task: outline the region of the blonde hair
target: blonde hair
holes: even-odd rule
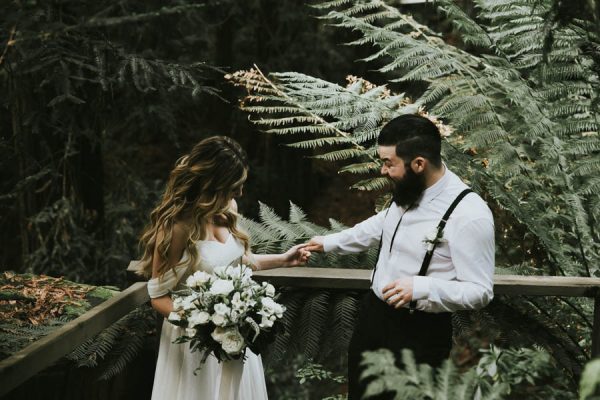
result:
[[[248,165],[246,154],[239,144],[231,138],[223,136],[215,136],[203,140],[196,144],[190,153],[179,159],[171,172],[160,204],[151,212],[150,223],[145,229],[139,242],[144,251],[140,274],[150,278],[152,274],[152,261],[155,247],[163,260],[157,269],[160,277],[170,268],[180,265],[195,265],[198,258],[198,251],[195,242],[206,238],[207,228],[210,222],[216,218],[227,227],[231,234],[243,244],[247,253],[249,246],[249,236],[237,228],[238,214],[230,208],[230,201],[241,188],[247,177]],[[190,256],[185,262],[169,266],[167,257],[173,234],[174,224],[181,221],[186,225],[187,239],[185,248]],[[157,243],[158,232],[163,232],[161,240]]]

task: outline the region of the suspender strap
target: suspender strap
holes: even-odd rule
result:
[[[442,232],[450,216],[456,207],[464,197],[472,191],[470,188],[464,190],[457,196],[444,215],[438,224],[436,231],[438,233]],[[427,273],[435,248],[437,245],[437,241],[434,241],[432,246],[426,253],[421,266],[418,276],[425,276]],[[410,311],[413,312],[416,306],[416,301],[414,300],[410,302]]]

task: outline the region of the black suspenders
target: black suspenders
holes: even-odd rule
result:
[[[442,232],[450,216],[456,207],[464,197],[472,191],[469,187],[460,193],[455,199],[441,219],[436,228],[436,232]],[[423,260],[418,276],[425,276],[429,267],[437,243],[435,240],[432,245],[427,251]],[[372,288],[379,258],[382,250],[383,232],[383,227],[380,239],[375,266],[371,279],[370,287]],[[394,233],[394,237],[405,213],[411,209],[413,205],[410,205],[400,218],[400,220],[397,225]],[[416,305],[416,301],[410,301],[410,308],[411,314],[415,309]],[[384,218],[384,224],[389,212],[389,207]],[[393,242],[393,238],[390,244],[390,249]]]
[[[442,232],[450,216],[456,207],[464,197],[472,191],[470,188],[464,190],[457,196],[444,215],[438,224],[436,232]],[[421,266],[418,276],[426,276],[435,248],[437,245],[437,241],[433,241],[432,245],[426,253]],[[410,302],[410,312],[413,313],[416,307],[416,301],[414,300]]]

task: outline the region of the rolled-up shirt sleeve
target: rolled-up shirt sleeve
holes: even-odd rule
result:
[[[494,225],[492,219],[482,218],[468,222],[454,234],[454,239],[450,245],[451,258],[456,271],[456,279],[449,281],[426,276],[415,276],[413,283],[413,299],[417,301],[417,308],[428,312],[451,312],[466,309],[476,309],[481,308],[488,304],[493,298],[493,283],[495,256]]]
[[[382,234],[383,224],[387,210],[383,210],[377,214],[356,225],[353,227],[334,234],[331,234],[324,237],[323,246],[325,252],[334,252],[342,254],[348,254],[361,252],[367,250],[368,248],[377,244]]]

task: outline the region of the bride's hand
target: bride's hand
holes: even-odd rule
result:
[[[300,244],[290,248],[287,252],[283,253],[283,262],[284,260],[283,266],[287,267],[291,267],[301,265],[305,265],[309,258],[310,258],[311,252],[305,249],[305,244]]]

